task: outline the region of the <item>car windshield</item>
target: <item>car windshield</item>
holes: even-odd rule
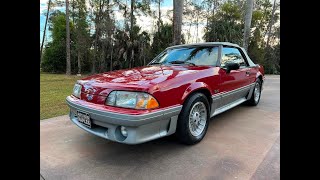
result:
[[[148,64],[150,65],[157,64],[163,64],[168,65],[173,64],[177,64],[200,65],[206,65],[215,66],[218,58],[218,49],[217,45],[212,47],[184,47],[178,48],[168,49],[164,51],[160,54],[152,61]]]

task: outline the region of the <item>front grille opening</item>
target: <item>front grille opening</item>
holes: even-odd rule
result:
[[[98,132],[102,134],[106,137],[108,137],[108,133],[109,129],[110,128],[104,127],[95,123],[94,122],[93,120],[91,124],[91,129]]]

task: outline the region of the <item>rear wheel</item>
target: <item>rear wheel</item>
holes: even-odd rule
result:
[[[205,135],[208,127],[209,121],[209,103],[205,95],[201,93],[196,93],[186,100],[186,102],[183,107],[182,110],[179,115],[176,134],[179,140],[184,143],[187,144],[195,144],[201,141]]]
[[[253,90],[251,98],[248,100],[248,104],[254,106],[255,106],[259,103],[261,95],[261,85],[262,83],[260,79],[257,79],[256,83],[255,84],[254,90]]]

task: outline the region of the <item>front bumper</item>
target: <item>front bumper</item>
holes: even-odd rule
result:
[[[129,144],[137,144],[145,142],[173,134],[176,130],[176,126],[179,114],[182,108],[182,105],[177,105],[172,107],[159,110],[158,111],[140,115],[133,115],[104,111],[86,106],[75,101],[73,97],[69,96],[65,99],[67,103],[70,108],[70,113],[69,115],[72,122],[84,130],[88,132],[103,138],[122,143]],[[78,122],[76,114],[77,110],[78,111],[89,113],[93,127],[89,128],[82,124]],[[120,132],[120,126],[125,126],[129,135],[125,138]]]

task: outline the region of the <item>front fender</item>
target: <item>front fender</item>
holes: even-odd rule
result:
[[[206,83],[202,82],[195,82],[191,84],[187,87],[182,96],[181,99],[182,104],[183,104],[185,100],[188,96],[190,94],[198,90],[203,90],[201,89],[207,90],[211,93],[209,94],[212,94],[212,90]]]

